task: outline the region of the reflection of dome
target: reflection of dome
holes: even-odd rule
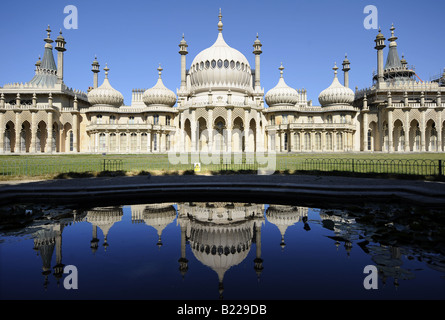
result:
[[[104,246],[108,246],[107,240],[107,236],[110,229],[115,223],[121,221],[123,215],[122,208],[116,207],[105,207],[101,208],[96,208],[88,211],[86,219],[94,226],[98,227],[102,230],[104,237]]]
[[[103,84],[99,87],[91,90],[88,94],[88,101],[93,105],[97,104],[110,105],[117,107],[121,106],[124,100],[123,95],[118,91],[112,87],[108,79],[108,72],[109,68],[107,66],[104,68],[105,72],[105,78]]]
[[[220,283],[222,282],[225,272],[233,266],[237,265],[243,261],[247,256],[251,247],[253,227],[253,222],[249,221],[241,223],[228,224],[224,226],[220,225],[204,225],[198,222],[192,223],[191,228],[190,245],[196,258],[205,265],[213,269],[218,275]]]
[[[354,100],[355,94],[351,89],[344,86],[340,83],[337,77],[337,71],[338,67],[335,65],[333,69],[334,71],[334,79],[330,86],[321,92],[318,98],[321,105],[323,106],[327,106],[341,104],[351,104]]]
[[[165,87],[162,81],[161,74],[163,70],[160,65],[158,69],[159,73],[159,77],[157,83],[151,88],[146,90],[143,95],[143,100],[146,105],[166,105],[172,107],[176,102],[176,96],[174,92]]]
[[[144,222],[145,224],[154,228],[157,230],[158,240],[158,247],[162,246],[161,235],[166,226],[173,222],[176,217],[176,211],[172,204],[146,204],[142,205],[135,205],[131,207],[132,222],[135,223]]]
[[[285,68],[281,65],[279,69],[281,75],[277,85],[266,93],[265,97],[266,103],[270,106],[280,104],[288,104],[295,105],[298,101],[298,94],[296,90],[288,86],[285,82],[283,76],[283,69]]]
[[[300,218],[307,216],[308,209],[304,207],[297,207],[282,205],[272,205],[267,209],[266,216],[268,221],[273,224],[277,226],[281,234],[281,241],[280,245],[283,249],[285,247],[284,238],[285,233],[288,227],[289,227],[300,221]]]
[[[249,63],[245,56],[237,50],[227,45],[223,38],[222,31],[221,13],[220,12],[218,25],[219,33],[217,39],[212,46],[200,52],[194,59],[190,68],[190,76],[192,89],[196,91],[201,89],[206,90],[209,88],[227,88],[234,89],[244,93],[245,90],[251,90],[251,71]]]

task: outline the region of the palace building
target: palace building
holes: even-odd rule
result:
[[[162,80],[162,66],[158,68],[159,76],[154,86],[147,90],[133,89],[131,105],[124,105],[123,95],[112,86],[113,79],[107,64],[103,69],[106,77],[99,87],[98,78],[100,65],[96,57],[92,64],[93,85],[85,92],[68,87],[64,80],[64,56],[66,42],[61,31],[54,42],[48,25],[43,55],[35,64],[35,74],[29,82],[6,84],[0,88],[0,154],[81,153],[164,153],[169,151],[186,152],[347,152],[370,152],[374,151],[395,152],[444,152],[445,130],[445,116],[442,95],[445,91],[445,72],[436,79],[429,82],[421,81],[404,58],[400,59],[393,25],[390,30],[386,63],[384,59],[385,38],[380,29],[375,39],[375,47],[377,54],[377,73],[372,75],[372,87],[353,91],[349,87],[350,62],[346,56],[342,63],[343,85],[339,80],[338,66],[334,65],[332,83],[318,95],[320,105],[316,106],[307,100],[307,90],[290,87],[286,82],[283,64],[278,69],[276,86],[265,93],[261,86],[260,67],[262,45],[257,35],[253,43],[254,66],[250,64],[245,55],[227,44],[223,36],[222,16],[220,11],[216,41],[187,64],[188,45],[183,36],[179,44],[181,82],[176,93],[166,87]],[[58,53],[56,64],[53,48]]]

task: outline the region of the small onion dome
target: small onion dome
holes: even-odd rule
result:
[[[382,35],[381,30],[379,27],[379,32],[376,37],[376,40],[384,39],[383,40],[385,39],[383,33]]]
[[[321,92],[318,98],[319,101],[322,106],[327,106],[339,104],[351,104],[354,100],[355,94],[351,89],[344,86],[340,83],[337,77],[337,71],[338,67],[335,65],[333,69],[334,71],[334,79],[331,85],[326,89]]]
[[[277,85],[266,93],[265,97],[266,103],[270,106],[280,104],[291,104],[293,105],[297,103],[299,97],[297,91],[286,84],[283,77],[283,72],[284,68],[281,63],[281,66],[279,67],[280,73],[280,78]]]
[[[174,92],[167,88],[165,86],[162,81],[161,75],[163,70],[160,65],[158,69],[159,77],[157,83],[151,88],[146,90],[143,95],[143,100],[146,105],[166,105],[172,107],[176,102],[176,96]]]
[[[91,90],[88,94],[88,101],[93,105],[100,104],[107,105],[111,105],[117,107],[121,106],[123,104],[124,98],[122,94],[118,91],[112,87],[108,79],[108,73],[109,69],[106,64],[106,67],[104,68],[105,74],[105,78],[103,84],[97,88]]]

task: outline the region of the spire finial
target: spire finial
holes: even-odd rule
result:
[[[161,75],[163,70],[161,66],[161,63],[159,63],[159,67],[157,68],[159,77],[159,79],[161,79]]]
[[[283,72],[284,68],[282,62],[281,63],[281,64],[279,68],[278,68],[280,71],[280,78],[283,78]]]
[[[334,66],[333,68],[335,77],[337,77],[337,72],[338,68],[336,64],[336,63],[335,61]]]
[[[43,40],[49,44],[53,42],[54,41],[50,38],[51,30],[49,24],[46,30],[47,32],[47,38],[46,38]]]
[[[104,69],[105,73],[105,78],[108,79],[108,71],[110,70],[107,65],[107,62]]]
[[[222,20],[221,8],[220,7],[219,12],[218,18],[219,16],[218,28],[219,32],[222,32],[223,25]]]

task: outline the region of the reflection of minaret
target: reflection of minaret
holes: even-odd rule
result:
[[[62,262],[62,235],[63,225],[54,225],[54,229],[56,232],[55,242],[56,246],[56,264],[54,267],[54,275],[57,280],[57,283],[59,286],[60,282],[61,277],[62,279],[63,273],[64,265]]]
[[[151,204],[135,205],[131,206],[132,223],[143,223],[156,229],[158,237],[157,245],[159,249],[163,246],[161,237],[163,230],[171,223],[173,222],[176,217],[176,211],[172,204],[168,203],[163,203],[161,204]]]
[[[99,239],[97,237],[97,226],[95,225],[93,225],[92,235],[91,246],[90,246],[92,250],[93,254],[95,254],[98,248],[99,243]]]
[[[86,219],[93,225],[93,238],[91,242],[91,246],[93,253],[96,251],[98,245],[95,240],[97,237],[97,230],[95,230],[95,227],[99,227],[102,231],[104,238],[104,242],[103,244],[105,251],[108,246],[107,237],[110,229],[116,222],[121,221],[123,214],[122,207],[101,207],[99,208],[95,208],[87,211]]]
[[[36,236],[34,239],[34,249],[39,251],[40,256],[42,260],[42,274],[44,277],[44,288],[46,289],[48,285],[49,281],[48,282],[48,277],[51,273],[51,262],[54,249],[55,245],[55,239],[56,235],[54,229],[50,226],[36,232]]]
[[[256,257],[254,260],[254,268],[256,272],[258,280],[259,281],[263,268],[263,260],[261,257],[261,232],[262,222],[264,221],[259,221],[254,224],[255,235],[256,253]]]
[[[178,204],[178,220],[180,224],[182,233],[181,242],[181,247],[180,270],[184,270],[187,265],[187,259],[185,259],[185,242],[188,237],[192,252],[199,261],[216,272],[218,276],[218,288],[220,300],[223,298],[224,285],[223,282],[225,273],[233,266],[240,264],[248,255],[254,235],[254,225],[257,224],[257,252],[256,269],[259,273],[262,268],[260,227],[261,223],[264,219],[263,215],[264,209],[263,205],[232,203],[199,203],[187,204]]]
[[[41,257],[42,261],[42,274],[44,277],[44,284],[45,290],[49,283],[48,277],[51,273],[51,263],[54,250],[56,247],[56,264],[54,267],[54,275],[58,283],[63,274],[62,253],[62,232],[65,224],[54,224],[52,225],[44,226],[43,228],[35,233],[34,242],[34,250],[38,251]]]
[[[277,226],[281,234],[281,241],[280,245],[283,251],[285,245],[284,238],[287,228],[291,226],[300,221],[300,218],[307,217],[308,208],[302,207],[298,207],[283,205],[270,205],[266,212],[266,216],[269,222]],[[305,220],[305,227],[307,231],[306,223],[307,225],[307,220]]]

